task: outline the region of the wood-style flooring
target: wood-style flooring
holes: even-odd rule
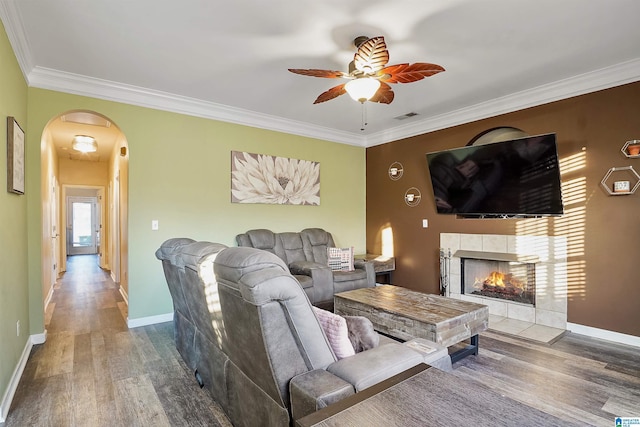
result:
[[[108,274],[98,268],[96,258],[92,256],[69,257],[68,270],[57,285],[50,308],[46,314],[47,342],[33,348],[5,423],[0,426],[230,426],[228,420],[206,390],[201,390],[175,349],[172,322],[131,329],[126,328],[126,305]],[[614,426],[615,416],[640,417],[640,349],[568,333],[551,344],[536,342],[497,332],[487,331],[480,335],[480,355],[468,357],[454,364],[452,374],[470,381],[476,381],[507,396],[560,418],[588,426]],[[473,425],[473,414],[468,414],[469,426]],[[456,411],[455,402],[451,402],[451,410]]]
[[[185,365],[176,350],[173,340],[173,326],[172,322],[131,329],[126,326],[126,306],[120,293],[107,272],[99,269],[97,257],[91,254],[68,257],[67,271],[56,285],[54,294],[45,318],[48,340],[43,344],[34,346],[15,395],[6,421],[1,427],[26,426],[226,426],[231,425],[219,406],[213,401],[207,391],[199,388],[194,376]]]

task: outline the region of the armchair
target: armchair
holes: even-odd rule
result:
[[[333,352],[305,293],[282,260],[272,253],[252,248],[238,247],[222,250],[214,261],[221,311],[226,333],[221,337],[223,349],[228,356],[227,371],[228,413],[233,423],[240,426],[287,426],[294,420],[423,362],[422,355],[399,343],[390,343],[338,360]]]

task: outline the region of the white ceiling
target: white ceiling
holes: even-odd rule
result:
[[[29,85],[265,128],[361,146],[369,146],[592,91],[640,80],[640,0],[262,0],[172,0],[0,0],[0,16]],[[344,71],[354,54],[353,39],[360,35],[385,37],[390,54],[390,64],[409,62],[430,62],[442,65],[447,71],[414,83],[393,86],[396,97],[391,105],[367,103],[368,127],[361,132],[361,106],[346,95],[319,105],[311,104],[320,93],[341,82],[289,73],[287,68],[318,68]],[[393,118],[411,112],[419,115],[401,121]]]

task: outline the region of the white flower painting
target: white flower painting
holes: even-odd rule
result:
[[[231,151],[231,183],[232,203],[253,203],[303,205],[320,205],[320,163],[316,162],[243,152]]]

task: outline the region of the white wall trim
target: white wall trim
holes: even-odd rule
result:
[[[42,344],[46,343],[47,334],[47,330],[45,329],[43,333],[39,334],[34,334],[30,336],[30,340],[33,345]]]
[[[44,308],[45,313],[50,303],[54,293],[54,286],[50,286],[49,291],[46,298],[45,299]]]
[[[169,313],[158,315],[139,318],[133,319],[127,318],[127,322],[128,328],[135,328],[155,324],[168,322],[173,321],[173,312]]]
[[[226,122],[363,147],[369,147],[499,115],[633,82],[640,80],[640,60],[636,59],[601,69],[500,97],[405,125],[392,128],[366,136],[243,109],[126,84],[36,66],[28,75],[29,86],[102,99]]]
[[[536,87],[483,102],[422,120],[413,122],[370,135],[366,138],[366,146],[370,147],[467,123],[561,100],[618,86],[640,80],[640,59],[629,61]]]
[[[574,333],[588,336],[593,338],[597,338],[618,343],[632,346],[640,348],[640,337],[629,335],[607,330],[571,323],[567,323],[567,330]]]
[[[125,290],[124,290],[122,286],[119,286],[119,291],[122,296],[124,300],[128,307],[128,295]]]
[[[337,142],[357,146],[364,146],[365,137],[351,132],[347,132],[244,109],[132,85],[36,66],[28,75],[29,86],[33,87],[90,97],[193,116],[248,126]]]
[[[216,120],[358,146],[368,147],[385,143],[527,108],[640,80],[640,59],[635,59],[505,96],[401,126],[396,127],[366,136],[357,133],[338,130],[248,110],[102,79],[36,66],[33,62],[32,51],[15,2],[0,1],[0,15],[10,42],[28,86],[58,91]]]
[[[5,423],[9,410],[16,391],[20,380],[26,366],[33,345],[45,343],[46,337],[46,330],[41,334],[31,335],[25,344],[23,351],[11,377],[9,383],[0,403],[0,423]]]

